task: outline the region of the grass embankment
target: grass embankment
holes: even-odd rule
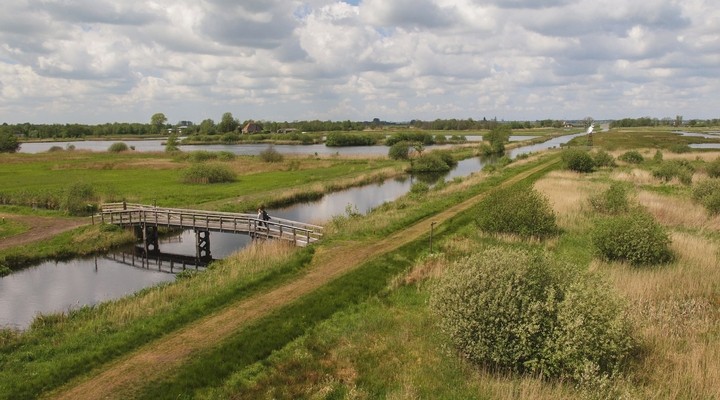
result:
[[[265,360],[239,369],[219,384],[194,394],[199,398],[431,398],[571,399],[580,398],[657,398],[680,399],[719,398],[720,394],[717,384],[720,379],[720,302],[719,271],[720,216],[708,217],[707,212],[688,198],[687,189],[677,182],[667,184],[651,177],[647,166],[627,166],[586,174],[555,172],[536,182],[535,187],[550,199],[563,232],[556,238],[545,241],[526,241],[510,236],[491,236],[478,231],[473,223],[462,224],[459,219],[457,228],[436,239],[438,254],[419,258],[408,272],[392,282],[382,294],[334,315]],[[446,348],[447,342],[435,332],[435,321],[427,309],[427,302],[434,278],[442,274],[450,263],[488,245],[547,249],[559,258],[606,275],[625,299],[642,345],[633,365],[616,380],[595,382],[581,390],[571,383],[545,381],[529,376],[515,376],[467,364]],[[635,201],[651,212],[657,220],[670,230],[676,259],[672,264],[637,268],[621,263],[601,262],[595,258],[590,234],[596,215],[589,205],[589,197],[605,189],[614,180],[632,184]],[[695,154],[687,154],[687,159],[695,160]]]
[[[663,128],[621,128],[613,129],[608,132],[597,132],[593,134],[593,146],[610,151],[622,149],[635,149],[646,148],[668,150],[682,146],[686,146],[690,144],[709,143],[718,143],[718,139],[713,139],[691,136],[683,136],[673,132],[678,130],[665,127]],[[585,137],[576,139],[578,141],[585,140]]]
[[[60,384],[68,379],[144,343],[147,339],[163,334],[175,326],[203,315],[210,309],[205,303],[217,304],[221,301],[192,288],[185,287],[182,283],[147,291],[132,298],[75,313],[68,318],[55,318],[62,323],[39,324],[20,336],[6,332],[3,347],[3,371],[8,371],[1,380],[8,389],[3,391],[20,397],[31,396]],[[421,197],[398,204],[393,217],[383,219],[382,230],[398,229],[452,204],[453,200],[465,198],[483,189],[476,188],[471,190],[461,184],[439,188],[434,197],[437,201],[428,203]],[[179,309],[155,311],[152,307],[132,305],[155,292],[168,296]],[[236,280],[229,279],[221,272],[210,271],[202,276],[213,282],[212,293],[219,291],[213,285],[225,282],[231,287],[238,284]],[[129,306],[140,314],[124,315],[119,324],[115,319],[118,312],[106,314],[104,310],[121,309]],[[377,227],[365,225],[365,241],[375,236]],[[499,175],[487,181],[485,188],[491,187],[516,171],[504,176]],[[184,313],[180,305],[184,304],[183,296],[190,296],[193,300]],[[326,304],[331,311],[336,307],[332,301],[325,299],[317,304]],[[247,295],[254,292],[242,286],[233,289]],[[361,226],[353,220],[359,218],[348,218],[345,225]],[[287,341],[296,336],[297,332],[292,330],[283,341]],[[97,339],[87,343],[86,337],[89,333]],[[268,279],[277,284],[284,278]],[[238,267],[237,263],[229,260],[229,265]],[[51,344],[41,338],[50,338]],[[334,243],[338,246],[342,244],[341,240]],[[33,361],[28,363],[28,353]],[[28,379],[16,379],[25,375]],[[301,326],[303,318],[298,316]]]

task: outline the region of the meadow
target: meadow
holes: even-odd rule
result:
[[[177,368],[160,371],[141,385],[117,390],[117,398],[339,398],[362,399],[389,398],[500,398],[504,399],[647,398],[690,399],[720,398],[720,340],[720,219],[692,198],[692,186],[708,178],[709,165],[720,156],[718,151],[671,152],[688,141],[664,130],[613,130],[594,137],[594,150],[607,149],[618,165],[580,174],[561,167],[558,151],[536,155],[494,170],[415,191],[364,216],[352,213],[334,218],[326,228],[326,240],[310,249],[296,249],[269,242],[250,247],[218,263],[204,273],[181,276],[176,283],[148,289],[127,298],[65,314],[40,316],[27,332],[0,330],[0,398],[33,398],[43,394],[62,395],[62,389],[94,377],[93,369],[105,372],[113,361],[121,360],[169,337],[215,314],[242,307],[243,302],[305,277],[333,252],[368,247],[420,222],[428,226],[424,236],[389,251],[379,251],[353,270],[198,349]],[[592,376],[582,382],[525,375],[473,363],[460,356],[438,327],[438,318],[427,306],[437,285],[456,262],[487,248],[545,250],[555,259],[601,276],[623,301],[638,344],[626,366],[614,376]],[[648,212],[669,234],[674,259],[669,263],[640,266],[600,258],[593,244],[593,230],[599,216],[591,201],[617,182],[627,189],[629,203]],[[477,226],[479,208],[473,207],[434,227],[433,252],[429,251],[429,229],[433,216],[475,196],[482,196],[508,184],[530,186],[549,201],[560,231],[542,239],[484,232]],[[283,177],[288,185],[298,187],[321,185],[326,191],[328,179],[352,185],[376,173],[395,173],[398,164],[385,160],[302,159],[296,170],[292,159],[276,165],[242,158],[234,161],[240,182],[226,184],[237,190],[246,176],[279,176],[301,170],[318,179],[308,184]],[[236,199],[223,187],[213,196],[194,194],[177,181],[178,160],[160,157],[158,172],[190,198],[208,207],[239,207],[274,197],[282,188],[259,185]],[[52,165],[78,163],[77,174],[99,177],[103,173],[87,166],[117,160],[109,170],[151,162],[146,157],[101,154],[93,161],[60,158],[43,166],[16,166],[33,174],[53,170]],[[656,171],[669,161],[691,165],[692,181],[659,178]],[[151,186],[136,186],[125,194],[152,202]],[[618,159],[631,148],[645,157],[639,164],[624,162]],[[175,205],[188,204],[168,192],[161,199]],[[108,199],[124,194],[99,189]]]

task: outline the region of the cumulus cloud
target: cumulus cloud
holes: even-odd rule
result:
[[[4,6],[0,22],[0,122],[75,122],[98,123],[120,120],[147,121],[154,112],[164,112],[172,120],[216,119],[228,111],[242,119],[293,120],[306,119],[364,120],[376,117],[392,120],[494,117],[512,119],[653,116],[717,117],[714,105],[718,103],[720,64],[720,10],[709,0],[647,0],[642,2],[575,0],[289,0],[205,0],[199,1],[181,0],[18,0]]]

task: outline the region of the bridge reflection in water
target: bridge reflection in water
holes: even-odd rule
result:
[[[156,250],[146,252],[143,246],[133,246],[132,249],[105,255],[105,259],[112,260],[118,263],[138,268],[155,270],[161,272],[174,274],[188,270],[204,270],[212,262],[216,260],[209,256],[198,257],[179,254],[166,253]]]

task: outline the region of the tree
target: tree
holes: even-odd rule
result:
[[[220,124],[218,124],[217,129],[219,133],[235,132],[239,126],[239,121],[236,119],[234,119],[232,113],[227,112],[223,114]]]
[[[168,138],[166,143],[165,150],[167,152],[172,152],[179,151],[179,143],[178,139],[177,134],[173,133]]]
[[[152,115],[151,120],[151,124],[153,132],[153,133],[157,134],[161,133],[167,121],[167,117],[162,113],[156,113]]]
[[[216,133],[216,126],[213,120],[211,119],[205,119],[200,123],[199,128],[199,133],[203,135],[212,135]]]
[[[497,125],[492,128],[488,134],[484,135],[483,139],[488,142],[490,147],[489,149],[491,153],[496,154],[504,154],[504,147],[505,143],[509,141],[509,138],[511,134],[511,130],[509,126],[505,125]]]
[[[13,153],[19,150],[20,144],[17,139],[15,135],[7,131],[3,131],[5,132],[0,132],[0,152],[6,152]]]

